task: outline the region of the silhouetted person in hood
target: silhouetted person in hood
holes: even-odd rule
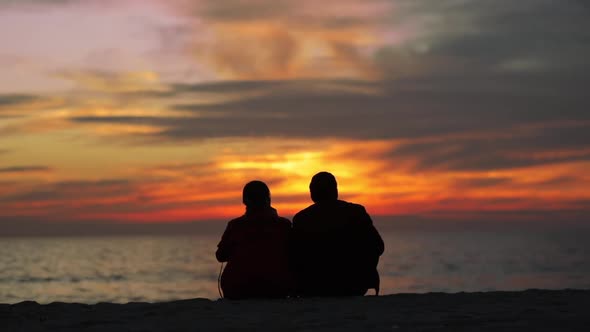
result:
[[[229,222],[220,242],[216,254],[217,261],[228,263],[221,277],[221,287],[226,298],[233,299],[258,298],[276,298],[285,297],[291,293],[293,283],[288,260],[291,225],[289,220],[278,216],[277,211],[271,207],[270,192],[266,184],[260,181],[251,181],[243,188],[243,202],[246,206],[246,214]]]
[[[292,255],[297,284],[297,293],[302,296],[345,296],[364,295],[370,287],[379,290],[379,278],[377,267],[379,257],[384,251],[384,244],[370,217],[363,206],[339,200],[336,178],[328,172],[320,172],[313,177],[310,184],[310,193],[314,204],[296,214],[293,219]]]

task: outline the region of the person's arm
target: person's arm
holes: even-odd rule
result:
[[[289,292],[288,296],[293,297],[297,296],[297,279],[295,274],[296,272],[294,260],[295,259],[294,255],[295,253],[293,247],[294,243],[293,242],[293,233],[292,222],[287,219],[286,227],[287,237],[287,265],[288,273],[290,277],[288,286]]]
[[[368,245],[373,249],[372,252],[378,256],[381,256],[384,252],[384,241],[375,227],[371,218],[363,206],[361,214],[362,223],[365,228],[367,233],[367,237]]]
[[[232,228],[232,223],[230,222],[227,226],[222,236],[222,238],[218,245],[218,248],[216,252],[216,257],[219,262],[227,262],[231,256],[232,242],[231,238]]]
[[[292,274],[294,278],[294,285],[293,296],[300,296],[302,292],[301,274],[302,270],[301,262],[302,258],[301,245],[301,233],[299,215],[294,215],[292,222],[292,226],[290,234],[290,241],[289,239],[290,247],[290,251],[289,255],[290,267]]]
[[[291,224],[291,228],[289,234],[289,263],[291,269],[295,274],[297,271],[298,262],[299,256],[299,251],[298,244],[299,246],[298,229],[296,226],[297,214],[293,219]]]

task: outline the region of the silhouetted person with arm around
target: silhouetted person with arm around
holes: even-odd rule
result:
[[[278,298],[285,297],[292,292],[293,281],[289,267],[288,259],[291,224],[289,220],[278,216],[277,211],[271,207],[270,191],[266,184],[260,181],[251,181],[243,188],[243,202],[246,206],[246,211],[244,215],[229,222],[220,242],[216,254],[217,261],[228,263],[221,277],[221,287],[226,298],[233,299],[260,298]]]
[[[293,219],[292,255],[297,284],[297,293],[301,296],[362,296],[371,288],[379,289],[379,276],[377,270],[378,258],[384,251],[384,244],[370,217],[363,206],[339,200],[336,178],[328,172],[320,172],[313,177],[310,184],[310,193],[314,204],[296,214]]]

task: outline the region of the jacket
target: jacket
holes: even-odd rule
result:
[[[364,295],[370,287],[379,290],[379,278],[377,267],[379,257],[384,251],[384,244],[370,217],[363,206],[339,200],[335,200],[314,204],[296,214],[293,220],[292,255],[294,270],[297,282],[297,292],[302,296],[343,296]]]
[[[221,277],[221,287],[226,298],[232,299],[255,298],[270,298],[285,297],[291,292],[293,280],[289,266],[289,247],[291,228],[291,224],[289,220],[278,216],[276,210],[272,208],[266,208],[258,211],[248,212],[244,215],[229,222],[216,251],[216,257],[218,261],[228,263]]]

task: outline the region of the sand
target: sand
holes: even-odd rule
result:
[[[121,304],[101,303],[93,305],[65,303],[38,304],[34,302],[24,302],[12,305],[0,304],[0,331],[202,331],[225,331],[238,330],[261,331],[358,331],[362,330],[383,331],[590,331],[590,290],[564,290],[558,291],[530,290],[518,292],[400,294],[375,297],[371,296],[354,298],[329,298],[239,301],[196,299],[159,303],[135,303]]]

